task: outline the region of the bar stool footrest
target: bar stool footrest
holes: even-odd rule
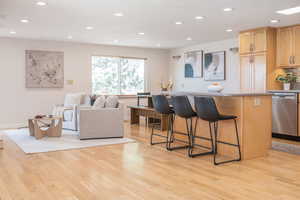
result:
[[[224,161],[218,162],[214,161],[214,164],[217,165],[228,163],[232,162],[236,162],[241,161],[240,157],[239,159],[236,159]]]
[[[189,148],[189,145],[185,145],[187,146],[181,146],[169,148],[168,146],[167,150],[171,151],[180,149],[184,149]]]
[[[214,154],[214,152],[212,151],[208,152],[202,152],[204,153],[191,154],[190,152],[189,157],[194,158],[194,157],[207,155]]]
[[[218,139],[217,143],[219,143],[228,145],[238,147],[239,145],[226,142],[222,141],[219,141]]]

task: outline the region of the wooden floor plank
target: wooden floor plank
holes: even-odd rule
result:
[[[126,136],[137,140],[136,144],[132,143],[54,152],[27,155],[21,151],[15,143],[4,136],[4,150],[0,150],[0,200],[7,200],[94,200],[98,199],[113,200],[117,199],[128,200],[151,200],[155,199],[182,200],[206,199],[210,200],[227,199],[247,200],[260,199],[268,200],[291,199],[300,199],[300,156],[271,150],[268,157],[218,166],[213,165],[211,156],[192,158],[187,158],[185,150],[169,152],[165,150],[164,145],[149,146],[149,130],[145,127],[125,124]]]

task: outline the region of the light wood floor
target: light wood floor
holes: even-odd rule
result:
[[[14,143],[4,136],[4,150],[0,151],[0,200],[111,200],[163,200],[167,199],[186,200],[215,200],[219,199],[240,200],[246,199],[253,200],[273,200],[300,199],[300,156],[270,150],[269,157],[219,166],[214,166],[211,161],[211,156],[192,158],[187,158],[185,152],[168,152],[159,146],[150,146],[148,143],[149,131],[143,127],[131,126],[126,122],[126,135],[139,141],[135,143],[88,148],[84,149],[25,155]]]

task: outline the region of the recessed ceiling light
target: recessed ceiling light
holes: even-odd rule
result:
[[[227,29],[226,32],[232,32],[234,30],[230,29]]]
[[[36,1],[36,5],[41,6],[46,6],[47,4],[47,3],[42,1],[38,1],[37,3]]]
[[[85,29],[88,30],[93,30],[95,28],[91,26],[86,26]]]
[[[20,22],[24,23],[28,23],[30,21],[27,19],[21,19]]]
[[[300,6],[296,7],[295,7],[287,9],[277,11],[278,14],[288,15],[297,14],[295,13],[300,13]]]
[[[193,39],[191,37],[187,37],[187,39],[185,40],[191,41]]]
[[[137,34],[141,35],[145,35],[145,33],[144,32],[140,32]]]
[[[281,20],[273,19],[269,21],[272,23],[279,23],[280,21]]]
[[[229,12],[233,11],[233,8],[224,8],[223,11],[225,12]]]
[[[72,39],[74,38],[70,35],[66,38],[68,39]]]
[[[115,40],[112,42],[117,43],[119,42],[119,40]]]
[[[11,31],[8,33],[12,34],[16,34],[16,32],[15,31]]]
[[[184,22],[178,21],[174,23],[177,25],[182,25],[183,23]]]
[[[196,16],[195,19],[200,20],[205,18],[202,16]]]
[[[124,14],[120,12],[118,13],[114,13],[114,16],[119,17],[125,16],[124,15]]]

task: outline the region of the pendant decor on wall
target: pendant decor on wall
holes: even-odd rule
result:
[[[184,70],[185,78],[198,78],[202,77],[202,71],[203,65],[202,67],[203,59],[203,51],[190,51],[192,52],[188,52],[184,53]]]
[[[26,62],[26,88],[63,88],[64,84],[64,52],[45,51],[29,50],[25,50]]]
[[[220,52],[205,53],[204,58],[204,80],[209,81],[218,81],[225,80],[225,76],[226,58],[226,52],[224,51],[218,51]]]

